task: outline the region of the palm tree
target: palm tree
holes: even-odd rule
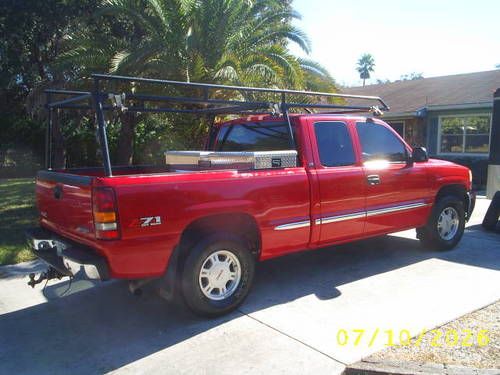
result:
[[[231,0],[209,0],[205,1],[185,0],[106,0],[98,14],[116,17],[126,17],[146,32],[138,45],[131,45],[117,52],[112,58],[111,73],[134,73],[188,81],[211,82],[234,84],[262,84],[284,86],[299,88],[304,85],[304,69],[313,69],[318,74],[323,74],[317,65],[305,60],[299,60],[288,52],[286,44],[290,42],[297,43],[306,53],[310,52],[310,43],[303,32],[285,21],[301,17],[280,0],[259,0],[253,1]]]
[[[370,78],[370,73],[374,71],[375,64],[373,56],[371,54],[365,53],[359,59],[357,63],[357,68],[356,68],[360,75],[360,78],[363,79],[363,88],[365,85],[365,80]]]
[[[301,17],[287,3],[281,0],[203,0],[105,0],[96,12],[96,17],[112,17],[133,26],[135,35],[124,38],[81,31],[68,37],[66,51],[60,59],[63,68],[76,67],[76,76],[87,77],[89,73],[97,71],[189,81],[253,86],[284,87],[300,89],[320,89],[333,92],[336,88],[334,80],[323,67],[312,61],[295,57],[287,49],[287,43],[297,43],[307,54],[310,50],[310,44],[305,34],[291,24],[290,20]],[[119,139],[119,150],[118,163],[130,162],[133,143],[133,134],[137,121],[122,119],[122,129]]]

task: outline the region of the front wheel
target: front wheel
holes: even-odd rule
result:
[[[191,249],[184,265],[182,276],[182,293],[187,306],[195,313],[202,316],[215,317],[228,313],[240,305],[247,296],[252,284],[254,273],[255,259],[239,238],[228,235],[214,235],[201,241]]]
[[[421,242],[425,247],[437,250],[449,250],[455,247],[460,240],[463,234],[465,226],[465,214],[463,202],[455,196],[445,196],[437,201],[433,209],[428,222],[424,227],[417,229],[417,235]]]

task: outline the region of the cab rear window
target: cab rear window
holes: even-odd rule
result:
[[[223,126],[218,133],[216,147],[216,151],[262,151],[287,150],[291,148],[290,143],[290,137],[287,122],[269,122],[267,123],[248,123]]]
[[[348,131],[347,126],[344,122],[321,121],[314,124],[315,131],[318,148],[321,164],[328,167],[347,166],[352,165],[356,163],[355,153],[353,147],[350,135]]]

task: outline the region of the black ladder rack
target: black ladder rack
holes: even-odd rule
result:
[[[291,148],[295,148],[295,142],[288,111],[317,109],[323,112],[343,114],[341,113],[371,112],[375,114],[390,109],[380,97],[293,90],[209,84],[103,74],[92,74],[93,84],[93,91],[82,91],[58,89],[45,89],[47,97],[46,106],[49,112],[49,120],[46,139],[46,169],[52,169],[51,149],[53,109],[95,110],[104,165],[105,175],[111,177],[112,173],[104,115],[104,111],[118,111],[160,113],[187,113],[208,116],[235,114],[243,115],[268,113],[281,115],[287,120],[290,134]],[[175,94],[163,95],[137,93],[133,90],[107,91],[101,89],[102,82],[139,85],[142,92],[148,85],[156,85]],[[371,104],[358,105],[329,103],[328,99],[351,99],[373,103]],[[231,93],[242,98],[239,100],[215,98]],[[258,93],[274,100],[258,100],[251,99]],[[189,94],[179,95],[186,90]]]

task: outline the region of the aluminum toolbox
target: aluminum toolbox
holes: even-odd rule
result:
[[[184,169],[188,170],[195,169],[264,169],[297,167],[297,150],[282,150],[280,151],[233,152],[197,151],[169,151],[165,152],[166,164],[174,169]]]

